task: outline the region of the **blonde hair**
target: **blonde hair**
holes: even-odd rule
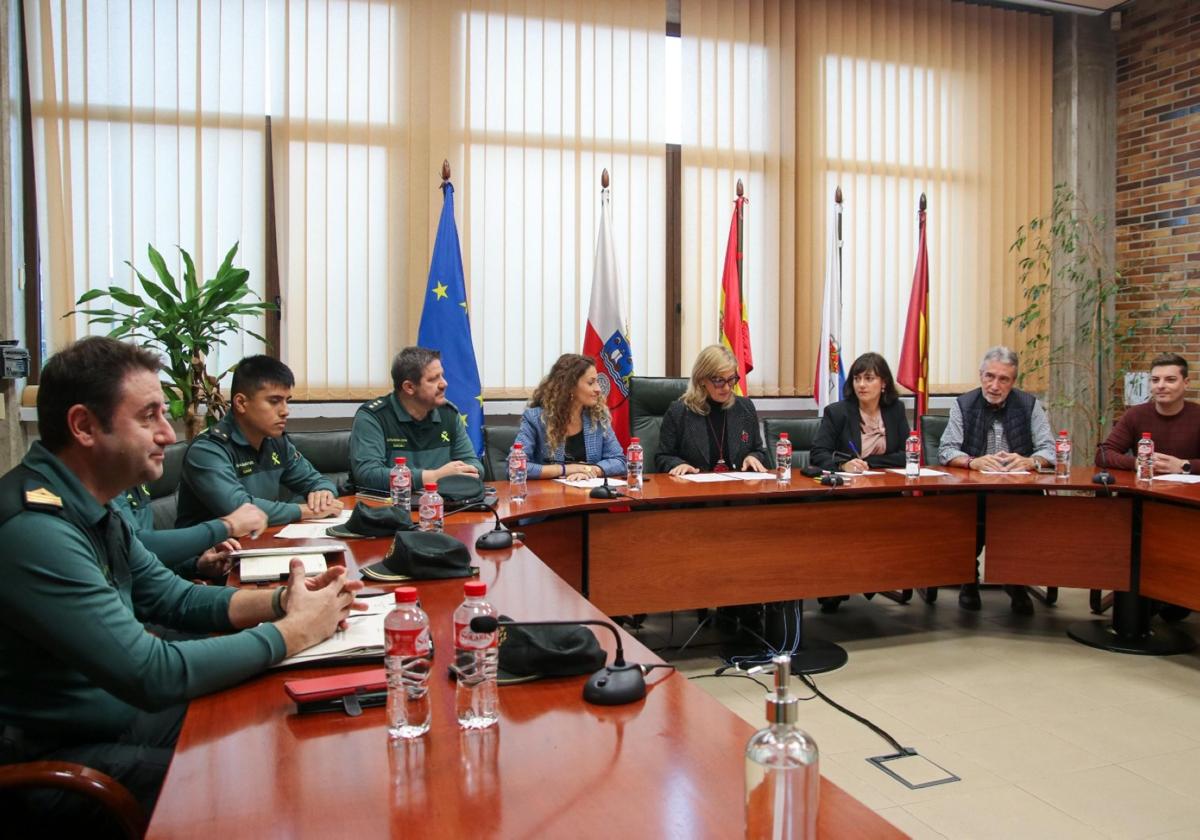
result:
[[[574,393],[579,381],[596,364],[592,358],[578,354],[569,353],[560,356],[532,394],[529,406],[543,408],[542,420],[547,432],[547,442],[551,452],[555,452],[566,440],[566,429],[570,422],[570,410]],[[600,400],[587,410],[595,425],[605,429],[610,423],[610,415],[602,394]]]
[[[708,393],[704,385],[704,381],[725,371],[732,370],[736,373],[738,368],[736,359],[730,350],[722,345],[711,345],[701,350],[694,363],[689,384],[681,400],[688,409],[698,414],[705,415],[709,414]],[[723,404],[724,409],[734,405],[735,394],[731,388],[729,400]]]

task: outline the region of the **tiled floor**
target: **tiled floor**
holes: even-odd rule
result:
[[[962,778],[959,782],[912,792],[864,760],[892,750],[878,735],[816,698],[801,704],[801,726],[814,736],[821,750],[822,772],[914,838],[1200,838],[1200,652],[1165,659],[1112,654],[1076,644],[1064,634],[1068,624],[1089,618],[1086,590],[1061,590],[1057,607],[1038,605],[1033,619],[1012,616],[1003,591],[986,590],[981,614],[959,611],[953,589],[942,591],[936,606],[854,597],[831,617],[806,604],[805,633],[841,643],[851,655],[847,667],[815,678],[824,692]],[[705,627],[682,655],[673,652],[697,627],[695,615],[651,615],[639,636],[690,676],[712,673],[721,664],[719,634]],[[697,679],[695,683],[755,726],[763,724],[763,690],[746,678]],[[1200,639],[1200,619],[1193,617],[1178,626]],[[809,693],[796,681],[797,693]]]

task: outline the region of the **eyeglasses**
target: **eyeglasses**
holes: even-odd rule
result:
[[[735,373],[731,377],[725,378],[717,376],[712,376],[707,379],[714,387],[719,388],[727,386],[734,387],[740,380],[740,376]]]

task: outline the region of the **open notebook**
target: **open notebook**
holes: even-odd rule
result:
[[[243,556],[239,559],[240,579],[242,583],[256,583],[287,580],[290,573],[290,563],[292,559],[299,559],[304,563],[306,576],[314,576],[326,571],[327,567],[324,555],[320,553],[302,553],[294,552],[266,555]]]
[[[295,655],[283,660],[274,667],[279,668],[318,663],[333,664],[346,661],[369,660],[381,660],[384,653],[384,618],[393,605],[393,599],[389,597],[375,597],[361,600],[368,605],[367,610],[351,612],[347,619],[347,628],[336,632],[331,638]]]

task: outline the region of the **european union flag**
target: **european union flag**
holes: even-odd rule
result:
[[[483,402],[480,377],[472,342],[461,253],[454,215],[453,187],[447,179],[442,184],[444,203],[434,246],[418,337],[418,345],[440,351],[447,384],[447,397],[460,411],[460,421],[466,428],[477,454],[482,453]]]

